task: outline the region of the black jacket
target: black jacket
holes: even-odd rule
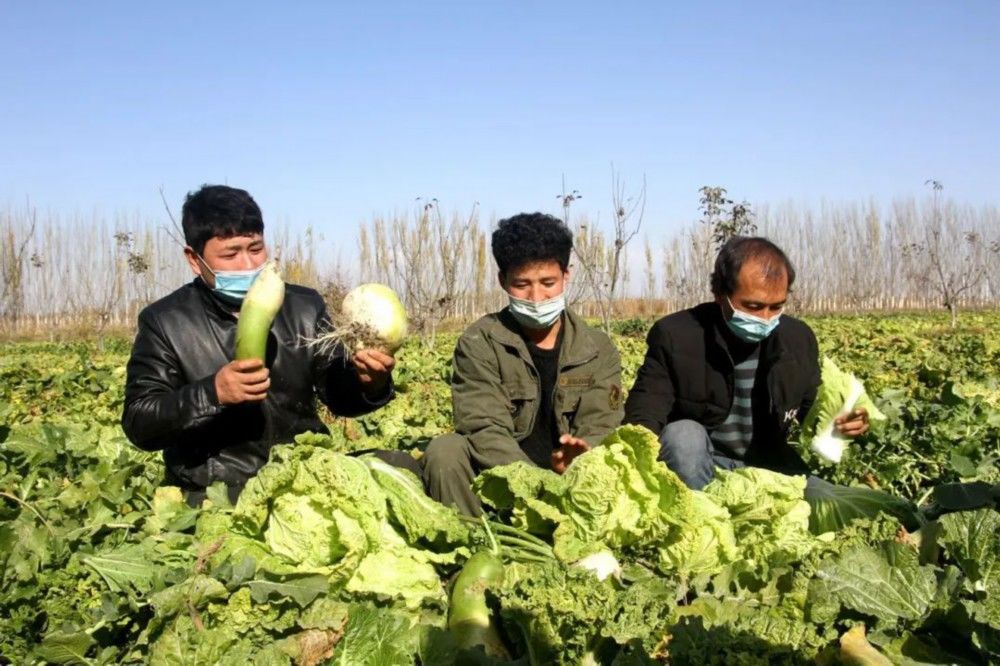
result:
[[[709,302],[662,318],[653,325],[647,336],[647,353],[625,405],[625,422],[642,425],[659,434],[667,423],[685,419],[695,420],[710,429],[721,424],[727,417],[731,408],[734,390],[734,366],[729,349],[734,339],[716,302]],[[783,314],[779,327],[761,343],[759,363],[752,395],[753,439],[744,459],[747,464],[788,472],[804,472],[806,467],[800,456],[787,443],[788,431],[793,419],[802,419],[815,399],[820,380],[818,344],[812,330],[798,319]]]
[[[197,491],[216,481],[225,481],[233,497],[268,459],[270,449],[277,444],[291,442],[296,435],[307,431],[328,432],[317,413],[317,395],[336,415],[353,416],[367,413],[387,403],[393,396],[392,386],[382,400],[372,402],[364,397],[356,371],[342,356],[326,360],[304,343],[329,321],[323,301],[315,290],[287,284],[284,302],[269,335],[266,364],[270,369],[271,384],[265,401],[223,407],[218,404],[214,381],[215,373],[234,357],[236,318],[199,278],[145,308],[139,315],[137,333],[128,366],[122,427],[130,440],[144,450],[162,450],[166,469],[166,483]]]

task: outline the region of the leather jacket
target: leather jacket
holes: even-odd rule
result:
[[[217,481],[225,482],[234,498],[250,478],[266,463],[272,446],[292,442],[296,435],[306,432],[329,432],[317,414],[317,396],[335,415],[356,416],[369,412],[389,402],[393,396],[392,382],[382,399],[370,400],[363,394],[356,371],[340,349],[326,358],[305,343],[330,325],[326,307],[317,291],[289,283],[281,310],[274,321],[268,339],[266,364],[270,371],[271,384],[264,402],[220,406],[215,389],[215,373],[233,358],[237,320],[233,311],[198,278],[143,309],[138,318],[138,329],[128,365],[122,426],[131,443],[147,451],[162,450],[166,471],[165,483],[191,491],[200,490]]]

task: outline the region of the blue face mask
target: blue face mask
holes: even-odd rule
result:
[[[521,326],[532,329],[543,329],[553,325],[565,309],[565,296],[561,294],[547,300],[536,302],[517,298],[509,295],[509,309],[512,315]]]
[[[777,327],[780,323],[781,311],[770,319],[765,319],[737,310],[727,298],[729,304],[733,312],[732,317],[726,321],[729,328],[739,339],[749,343],[757,343],[768,337]]]
[[[265,263],[255,269],[239,271],[227,271],[223,270],[213,271],[208,265],[203,258],[199,257],[206,268],[213,274],[215,283],[213,290],[216,294],[231,302],[238,304],[242,303],[251,285],[264,268]]]

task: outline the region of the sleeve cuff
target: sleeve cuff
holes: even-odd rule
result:
[[[395,392],[394,383],[391,375],[384,391],[378,396],[370,396],[363,390],[360,391],[362,401],[365,405],[376,408],[386,405],[395,397]]]

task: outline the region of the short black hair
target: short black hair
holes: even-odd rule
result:
[[[249,193],[244,190],[222,185],[209,185],[205,184],[197,191],[187,195],[182,211],[182,227],[186,242],[197,254],[202,254],[206,243],[213,237],[227,238],[257,234],[263,234],[264,227],[261,210]]]
[[[780,248],[768,239],[761,237],[735,236],[726,242],[717,255],[713,272],[711,276],[711,288],[714,296],[730,296],[737,290],[739,272],[748,261],[764,260],[765,264],[765,276],[770,279],[777,279],[783,275],[787,277],[787,285],[790,290],[795,278],[795,269],[788,257]]]
[[[506,274],[508,271],[530,263],[556,260],[564,273],[568,269],[573,240],[572,233],[563,221],[551,215],[535,212],[537,213],[523,213],[501,220],[492,235],[491,247],[494,257],[501,273]]]

